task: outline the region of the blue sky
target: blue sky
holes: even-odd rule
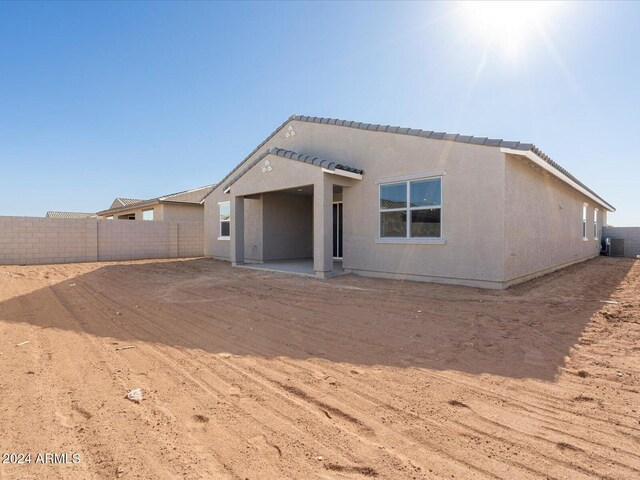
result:
[[[44,215],[47,210],[95,211],[108,207],[116,195],[144,199],[218,181],[291,113],[322,116],[532,142],[619,209],[609,220],[615,225],[640,225],[640,167],[636,145],[640,123],[640,3],[573,3],[549,7],[533,28],[521,18],[480,27],[468,5],[448,3],[146,3],[45,3],[0,3],[0,215]],[[514,24],[518,27],[518,51],[507,48]]]

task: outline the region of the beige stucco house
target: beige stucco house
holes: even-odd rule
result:
[[[531,144],[307,116],[292,116],[272,133],[205,197],[205,254],[241,266],[284,268],[292,264],[322,279],[343,271],[369,276],[439,282],[493,288],[503,288],[599,255],[601,229],[612,206]]]
[[[151,220],[160,221],[177,220],[204,221],[204,212],[203,199],[214,190],[214,184],[189,190],[147,200],[124,198],[116,198],[109,209],[98,212],[97,219]]]

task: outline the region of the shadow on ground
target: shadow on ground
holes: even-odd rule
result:
[[[363,278],[351,275],[326,281],[234,268],[223,262],[207,259],[110,264],[52,285],[8,299],[0,304],[0,322],[24,323],[43,328],[52,328],[84,333],[113,342],[148,342],[215,353],[271,358],[283,356],[296,359],[319,358],[334,362],[395,367],[413,367],[520,378],[554,379],[572,348],[576,346],[594,314],[601,310],[634,264],[634,260],[601,257],[504,291],[489,291],[472,288]]]

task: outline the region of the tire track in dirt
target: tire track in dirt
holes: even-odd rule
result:
[[[120,305],[118,306],[123,309],[123,311],[127,309],[123,307],[125,307],[126,306]],[[144,317],[141,317],[141,319],[144,319]],[[139,324],[138,327],[139,329]],[[155,326],[157,326],[156,324]]]

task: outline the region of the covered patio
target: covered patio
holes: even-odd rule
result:
[[[324,278],[328,278],[344,272],[341,262],[337,262],[335,257],[342,257],[342,228],[336,226],[335,204],[342,201],[343,188],[347,188],[362,178],[362,171],[333,162],[281,149],[272,148],[225,186],[224,192],[230,195],[230,255],[233,266],[250,268]],[[335,255],[338,238],[340,242],[339,254]]]

